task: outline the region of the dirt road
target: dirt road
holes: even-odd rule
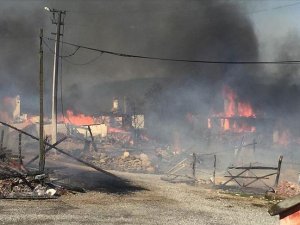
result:
[[[262,200],[253,198],[245,198],[222,194],[197,186],[193,186],[185,184],[172,184],[161,180],[158,175],[135,174],[116,172],[118,175],[131,181],[131,184],[121,185],[117,183],[120,181],[113,181],[92,172],[87,172],[84,176],[95,184],[95,186],[99,185],[101,192],[93,191],[83,194],[69,195],[63,196],[57,200],[26,201],[22,200],[0,200],[0,218],[1,224],[102,224],[186,224],[209,225],[235,225],[240,224],[251,225],[272,225],[278,224],[278,218],[269,216],[266,206],[266,202]],[[108,188],[112,186],[112,191]],[[97,179],[92,176],[98,176]]]

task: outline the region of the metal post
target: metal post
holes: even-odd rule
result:
[[[40,32],[40,69],[39,73],[40,97],[40,102],[39,129],[39,147],[40,151],[39,158],[39,169],[42,173],[44,171],[45,163],[45,155],[44,136],[44,120],[43,101],[43,93],[44,87],[43,68],[43,29],[41,29]]]

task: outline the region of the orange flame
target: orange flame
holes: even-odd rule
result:
[[[83,114],[77,114],[75,115],[73,111],[69,110],[67,110],[66,113],[66,118],[64,118],[64,122],[67,123],[77,125],[89,125],[94,123],[94,118],[90,116],[87,116]]]
[[[249,102],[245,102],[239,101],[237,94],[229,87],[228,86],[224,86],[223,92],[224,104],[224,112],[217,114],[214,116],[221,117],[220,122],[221,127],[224,131],[231,130],[235,132],[242,132],[247,131],[253,132],[257,129],[255,127],[248,125],[245,121],[239,120],[240,121],[235,120],[235,117],[255,117],[255,114],[253,109]],[[208,121],[208,128],[212,128],[211,118]]]
[[[232,90],[227,86],[225,86],[223,90],[223,95],[225,103],[224,108],[224,113],[226,117],[231,117],[235,115],[236,113],[236,105],[235,105],[237,97],[234,91]]]
[[[209,119],[208,117],[208,127],[209,129],[212,128],[211,121],[210,117]]]
[[[226,103],[224,107],[225,112],[224,113],[226,117],[240,116],[243,117],[255,117],[255,114],[250,104],[246,102],[242,102],[238,101],[238,98],[235,92],[227,86],[225,86],[223,92],[223,96]]]
[[[255,117],[255,115],[251,106],[249,103],[245,103],[239,102],[238,105],[238,112],[240,116],[249,117]]]
[[[223,128],[225,131],[230,129],[230,124],[229,119],[223,119],[222,121],[223,125]]]

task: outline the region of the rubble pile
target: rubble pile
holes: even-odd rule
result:
[[[0,198],[50,198],[55,195],[55,196],[59,196],[57,194],[57,190],[37,183],[32,182],[26,183],[21,180],[22,179],[16,178],[9,178],[11,179],[0,180]]]
[[[130,154],[130,153],[126,151],[120,156],[110,156],[104,153],[100,154],[100,159],[92,161],[96,164],[97,164],[101,167],[107,169],[111,169],[115,170],[133,172],[154,173],[156,170],[154,166],[152,164],[148,156],[149,155],[147,155],[143,153],[139,154]]]
[[[275,190],[276,195],[283,197],[290,197],[294,196],[298,194],[300,194],[300,185],[298,185],[298,184],[286,181],[283,181],[282,183],[281,181]]]
[[[65,192],[64,188],[58,185],[51,183],[47,174],[40,172],[36,170],[30,170],[26,169],[23,165],[16,162],[10,161],[12,162],[0,162],[0,198],[27,198],[31,199],[40,198],[55,198],[61,195]]]

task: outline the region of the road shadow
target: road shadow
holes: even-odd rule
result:
[[[91,171],[89,170],[69,168],[66,167],[63,169],[57,172],[61,174],[66,178],[59,181],[74,187],[80,187],[86,190],[91,191],[96,191],[115,194],[119,194],[121,195],[133,193],[138,191],[142,191],[149,190],[145,188],[138,185],[134,184],[128,180],[120,177],[113,177],[97,171]]]

